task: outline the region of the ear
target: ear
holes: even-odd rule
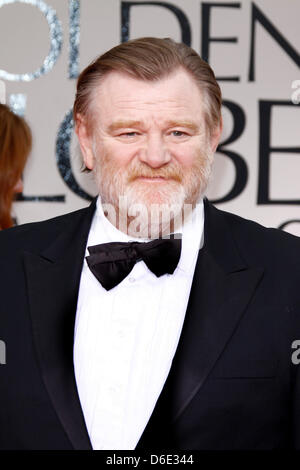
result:
[[[223,128],[223,122],[222,117],[221,115],[219,125],[215,128],[212,134],[210,139],[211,149],[213,153],[215,152],[217,148],[220,141],[221,136]]]
[[[75,131],[77,135],[84,161],[85,165],[88,169],[92,170],[94,166],[94,158],[92,140],[92,136],[88,131],[88,127],[85,118],[80,114],[76,114],[76,120]]]

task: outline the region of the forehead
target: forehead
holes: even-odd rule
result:
[[[116,72],[110,72],[101,82],[96,88],[93,97],[91,111],[96,118],[103,122],[110,121],[114,119],[134,118],[152,116],[158,118],[173,118],[179,114],[181,118],[203,119],[203,109],[204,107],[203,96],[198,86],[189,73],[182,69],[179,70],[162,79],[154,81],[146,81],[134,78],[124,73]]]

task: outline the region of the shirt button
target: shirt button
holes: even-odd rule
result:
[[[135,278],[133,277],[129,277],[128,279],[130,283],[134,283],[135,282]]]

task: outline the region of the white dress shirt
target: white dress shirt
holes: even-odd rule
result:
[[[182,250],[178,266],[172,275],[168,274],[158,277],[149,270],[143,261],[137,262],[128,276],[113,289],[106,291],[92,273],[85,260],[82,270],[76,316],[74,338],[74,362],[75,374],[80,401],[90,439],[93,449],[114,450],[134,450],[147,424],[167,378],[178,343],[184,320],[198,253],[203,244],[204,211],[202,200],[193,212],[193,216],[182,228]],[[103,212],[100,197],[90,229],[87,246],[116,241],[128,241],[135,240],[119,230],[107,220]]]

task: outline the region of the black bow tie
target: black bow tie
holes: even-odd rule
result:
[[[143,260],[149,269],[158,277],[167,273],[172,274],[177,266],[180,257],[181,249],[181,238],[170,238],[166,239],[162,238],[147,242],[115,242],[96,245],[87,248],[90,254],[86,258],[89,268],[105,289],[109,290],[121,282],[130,272],[137,261]]]

